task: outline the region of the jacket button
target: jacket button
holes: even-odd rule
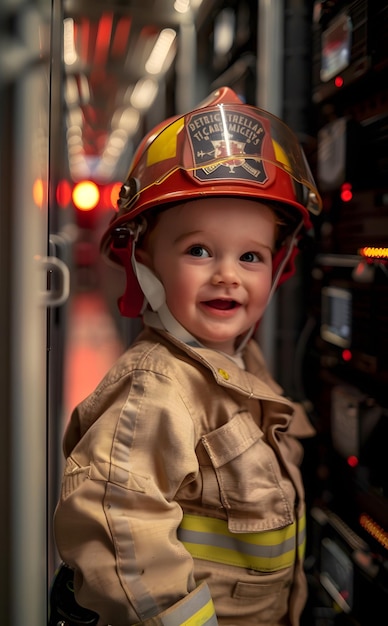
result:
[[[224,370],[220,368],[219,370],[218,368],[218,374],[219,372],[220,376],[226,380],[229,380],[230,377],[228,373]]]

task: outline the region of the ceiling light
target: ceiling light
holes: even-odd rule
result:
[[[214,33],[214,50],[217,55],[223,55],[229,52],[232,47],[234,41],[235,21],[235,15],[233,9],[223,9],[218,16],[215,22]]]
[[[116,110],[113,116],[111,125],[113,130],[121,129],[125,131],[128,136],[132,136],[137,130],[140,120],[140,115],[138,111],[131,107],[127,107],[125,108]]]
[[[68,76],[66,80],[64,91],[64,95],[67,106],[70,108],[71,106],[79,103],[79,94],[77,82],[75,76]]]
[[[190,7],[190,0],[176,0],[174,4],[174,9],[179,13],[185,13],[189,11]]]
[[[158,89],[158,85],[156,81],[150,78],[145,78],[139,80],[136,84],[131,95],[130,102],[132,106],[139,110],[143,110],[149,108],[152,104],[157,94]]]
[[[67,118],[67,127],[76,126],[80,128],[84,127],[83,126],[84,119],[83,114],[81,108],[77,106],[68,111]]]
[[[116,129],[110,135],[108,143],[122,150],[124,148],[127,141],[127,133],[122,129]]]
[[[176,37],[176,33],[174,29],[166,28],[161,31],[157,40],[145,65],[146,71],[151,74],[159,74],[162,69],[172,45]]]
[[[90,89],[89,85],[88,80],[85,74],[80,74],[79,77],[79,93],[82,104],[88,104],[90,101]]]
[[[68,142],[73,142],[73,143],[77,141],[82,140],[82,130],[80,126],[78,125],[69,125],[66,134]]]
[[[83,155],[80,154],[69,158],[69,167],[71,176],[73,180],[75,180],[89,176],[89,168],[85,158]]]
[[[71,155],[76,155],[82,153],[83,153],[83,144],[74,142],[74,143],[68,145],[68,154]]]
[[[66,65],[72,65],[76,62],[78,58],[74,42],[74,20],[71,18],[66,18],[64,21],[64,39],[63,43],[64,49],[64,61]]]

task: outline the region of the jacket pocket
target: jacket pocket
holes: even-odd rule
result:
[[[289,604],[290,594],[294,573],[293,567],[269,574],[255,573],[238,570],[231,568],[197,559],[195,563],[195,572],[196,580],[206,580],[209,586],[220,625],[263,626],[277,626],[291,624],[289,613]]]
[[[257,616],[257,622],[253,622],[261,625],[268,624],[272,626],[280,624],[288,623],[288,602],[290,590],[290,585],[285,582],[277,582],[260,580],[255,583],[237,582],[234,589],[233,598],[238,602],[245,606],[247,603],[252,611],[252,617]]]
[[[290,479],[282,471],[274,451],[265,441],[262,432],[249,412],[240,412],[232,420],[216,430],[203,436],[201,440],[202,445],[208,456],[217,483],[221,505],[226,509],[228,516],[228,527],[231,532],[253,532],[281,528],[293,522],[295,491]],[[213,501],[203,502],[207,506],[214,505],[214,493],[210,497]],[[205,487],[203,494],[206,500],[209,496]]]

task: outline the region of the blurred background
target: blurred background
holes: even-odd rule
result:
[[[49,587],[58,561],[52,535],[52,519],[63,466],[61,439],[72,408],[94,388],[119,354],[129,346],[141,327],[141,321],[120,318],[116,302],[124,288],[124,275],[100,259],[99,240],[112,215],[134,151],[144,134],[162,119],[191,110],[213,90],[224,85],[232,87],[243,100],[279,115],[297,134],[323,196],[324,209],[298,258],[296,275],[279,289],[257,333],[271,370],[290,397],[303,403],[318,434],[305,448],[304,470],[308,507],[308,539],[306,569],[311,589],[303,626],[329,626],[337,624],[386,626],[388,593],[388,474],[386,461],[388,358],[388,103],[388,3],[363,0],[141,0],[2,0],[0,11],[0,355],[0,470],[3,504],[0,519],[0,622],[12,626],[47,624]]]

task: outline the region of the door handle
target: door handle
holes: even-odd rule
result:
[[[60,259],[54,256],[46,256],[39,259],[43,268],[47,275],[47,288],[45,291],[41,291],[41,301],[44,306],[51,307],[55,307],[63,305],[69,297],[70,291],[70,272],[68,266]]]

